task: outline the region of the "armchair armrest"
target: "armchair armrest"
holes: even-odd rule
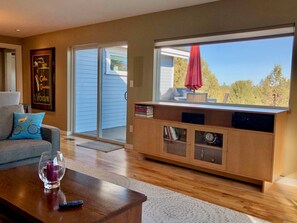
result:
[[[45,140],[51,143],[52,145],[53,151],[52,151],[54,155],[55,152],[60,150],[60,130],[57,128],[53,126],[45,125],[43,124],[41,127],[41,133],[43,140]]]

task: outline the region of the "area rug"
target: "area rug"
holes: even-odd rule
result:
[[[82,147],[96,150],[104,152],[109,152],[124,148],[123,147],[123,146],[113,144],[97,141],[92,141],[88,142],[82,143],[76,145]]]
[[[257,223],[268,222],[258,218],[226,208],[203,201],[166,189],[147,183],[143,182],[110,172],[102,171],[98,169],[91,168],[86,164],[71,160],[66,158],[66,167],[93,177],[99,179],[133,190],[146,195],[147,197],[147,201],[143,203],[143,208],[142,223],[201,223],[199,222],[208,223],[223,223],[227,222],[232,223]]]

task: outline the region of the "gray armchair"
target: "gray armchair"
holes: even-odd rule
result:
[[[0,123],[0,169],[5,169],[14,167],[38,162],[40,158],[41,153],[48,151],[52,152],[53,154],[60,149],[60,130],[55,127],[47,125],[42,125],[41,132],[42,140],[30,139],[24,139],[12,140],[8,138],[12,130],[13,126],[13,112],[23,112],[23,106],[18,104],[18,100],[14,97],[19,97],[18,94],[13,93],[13,95],[8,92],[0,92],[0,100],[5,97],[5,102],[0,101],[0,112],[1,116]],[[8,97],[12,99],[9,101],[6,100]]]

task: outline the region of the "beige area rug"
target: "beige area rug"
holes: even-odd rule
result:
[[[109,152],[124,148],[123,147],[123,146],[113,144],[97,141],[92,141],[88,142],[82,143],[76,145],[82,147],[96,150],[101,151],[106,153]]]
[[[87,164],[80,163],[66,158],[66,167],[93,177],[99,179],[133,190],[146,195],[147,197],[147,201],[143,203],[143,210],[142,223],[201,223],[199,222],[207,223],[223,223],[227,222],[232,223],[261,223],[266,221],[253,217],[249,215],[203,201],[176,192],[143,182],[120,175],[114,173],[102,171],[99,169],[90,168]]]

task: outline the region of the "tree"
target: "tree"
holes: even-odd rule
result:
[[[262,96],[261,101],[262,99],[262,104],[273,106],[288,106],[289,94],[290,84],[290,80],[285,78],[282,74],[282,69],[281,65],[275,65],[274,68],[270,74],[263,79],[260,83],[260,89]]]
[[[255,104],[255,89],[253,85],[252,81],[248,80],[240,80],[242,81],[237,81],[231,84],[231,86],[229,98],[229,102],[233,104]]]
[[[201,57],[202,67],[202,77],[203,85],[199,90],[199,91],[208,93],[208,97],[215,98],[219,98],[220,96],[220,90],[219,83],[217,78],[211,71],[208,66],[207,62],[202,58]]]
[[[179,88],[184,88],[185,86],[184,87],[186,76],[188,64],[188,60],[184,58],[176,57],[175,56],[173,60],[174,64],[174,87]]]
[[[200,89],[196,90],[199,92],[206,92],[208,93],[208,97],[215,98],[221,98],[223,97],[221,93],[220,94],[220,89],[219,85],[218,80],[216,77],[210,70],[207,63],[201,58],[202,75],[202,79],[203,85]],[[188,66],[188,60],[183,58],[175,57],[174,58],[174,87],[179,88],[185,88],[185,82]]]

